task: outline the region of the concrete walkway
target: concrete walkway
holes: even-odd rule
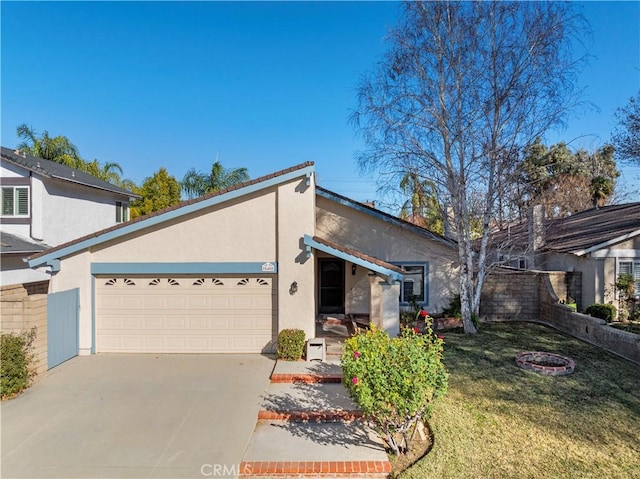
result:
[[[259,355],[170,355],[138,354],[134,355],[98,355],[75,358],[54,369],[21,396],[2,403],[2,478],[35,477],[85,478],[168,477],[174,478],[235,477],[253,431],[274,362],[271,358]]]
[[[342,477],[379,478],[386,477],[391,468],[382,442],[378,435],[361,420],[362,415],[340,382],[341,370],[337,360],[333,359],[328,362],[292,362],[278,361],[272,375],[272,381],[262,402],[257,424],[241,464],[241,476],[246,477]]]

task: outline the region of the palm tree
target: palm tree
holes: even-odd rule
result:
[[[93,176],[113,184],[120,185],[123,181],[121,177],[123,170],[119,164],[114,162],[106,162],[102,165],[96,158],[91,162],[85,162],[84,167],[82,168],[78,168]]]
[[[193,198],[201,196],[227,188],[235,184],[249,180],[248,170],[244,167],[227,169],[216,159],[212,166],[210,175],[198,171],[194,168],[189,169],[183,178],[182,183],[182,187],[188,197]]]
[[[615,182],[613,179],[602,176],[597,176],[592,179],[589,188],[593,205],[597,208],[604,205],[608,198],[613,194],[615,187]]]
[[[416,172],[408,171],[402,178],[400,184],[400,188],[404,194],[409,197],[402,207],[399,214],[400,218],[404,219],[419,226],[425,227],[435,232],[443,234],[443,222],[437,198],[436,186],[431,180],[422,180]]]
[[[60,163],[74,168],[81,169],[83,162],[76,147],[67,137],[63,136],[50,137],[46,130],[39,136],[33,128],[21,123],[17,128],[17,136],[23,140],[16,148],[31,155]]]

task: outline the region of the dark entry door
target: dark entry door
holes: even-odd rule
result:
[[[345,279],[344,268],[345,264],[343,260],[335,258],[319,258],[319,265],[320,275],[319,282],[320,286],[319,313],[344,313],[344,285]]]

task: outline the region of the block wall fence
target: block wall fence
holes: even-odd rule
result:
[[[636,363],[640,364],[640,335],[610,327],[604,320],[575,312],[560,301],[566,301],[569,297],[575,299],[580,310],[582,307],[580,294],[582,278],[579,273],[505,270],[496,271],[487,277],[482,292],[480,314],[480,321],[526,321],[542,323],[602,348]]]
[[[34,325],[37,330],[33,348],[36,358],[35,368],[36,372],[36,379],[47,371],[47,301],[48,281],[23,285],[8,285],[0,288],[0,333],[19,333],[30,330]]]

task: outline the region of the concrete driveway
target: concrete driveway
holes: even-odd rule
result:
[[[255,425],[262,396],[267,389],[274,360],[260,355],[96,355],[75,358],[54,369],[20,397],[2,403],[1,477],[81,477],[85,478],[168,477],[235,477]]]

